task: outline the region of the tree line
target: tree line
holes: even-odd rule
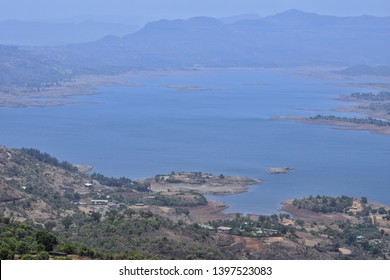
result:
[[[351,94],[350,97],[356,99],[360,100],[375,101],[390,101],[390,92],[382,91],[378,93],[367,92],[369,93],[364,93],[356,92]]]
[[[122,177],[118,178],[104,176],[103,174],[97,173],[96,172],[90,175],[91,179],[98,181],[100,184],[113,187],[124,187],[137,190],[138,191],[142,192],[146,192],[150,191],[150,184],[148,183],[142,183],[135,181],[132,180],[126,177]]]
[[[332,115],[326,115],[316,114],[318,115],[309,118],[309,120],[313,120],[315,121],[319,120],[332,121],[347,122],[357,124],[366,124],[378,126],[382,127],[385,126],[390,126],[390,122],[377,119],[369,117],[365,118],[360,118],[352,117],[354,118],[344,117],[340,117]]]
[[[346,196],[337,197],[323,196],[318,195],[316,196],[311,196],[300,199],[293,199],[293,205],[301,209],[306,209],[314,212],[321,213],[325,213],[338,212],[342,213],[347,211],[347,209],[353,205],[353,198]]]
[[[32,148],[21,148],[20,150],[24,153],[32,157],[41,162],[45,163],[59,167],[61,167],[68,171],[72,172],[76,172],[78,171],[77,167],[73,165],[66,161],[60,161],[56,158],[45,152],[41,152],[40,150]]]

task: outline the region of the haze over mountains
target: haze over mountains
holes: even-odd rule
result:
[[[120,37],[109,35],[93,42],[46,48],[30,48],[24,47],[9,49],[2,47],[0,55],[0,71],[15,71],[25,63],[32,69],[42,64],[49,65],[52,72],[49,76],[44,70],[46,76],[55,77],[86,73],[107,73],[112,74],[131,70],[150,69],[183,69],[203,67],[283,67],[306,66],[336,66],[345,67],[357,65],[368,65],[373,66],[390,65],[390,17],[375,17],[371,16],[345,17],[324,16],[294,10],[291,10],[269,17],[239,20],[229,19],[234,23],[226,23],[215,18],[199,17],[183,20],[162,20],[149,23],[137,32]],[[8,73],[7,82],[12,83],[12,74]],[[24,62],[20,65],[20,56]],[[4,55],[4,49],[9,53]]]
[[[45,46],[65,45],[71,43],[83,43],[93,41],[110,34],[118,36],[122,36],[136,31],[140,28],[134,25],[115,23],[105,23],[92,20],[88,20],[78,23],[58,23],[38,22],[14,20],[5,20],[0,22],[0,40],[1,44],[16,45]]]
[[[207,67],[222,66],[273,66],[320,65],[385,64],[390,62],[388,51],[390,44],[390,22],[390,18],[362,17],[343,18],[323,16],[291,10],[274,16],[266,17],[261,20],[250,20],[240,21],[233,24],[225,24],[213,18],[198,17],[187,20],[159,21],[150,23],[138,32],[121,38],[108,37],[91,44],[69,48],[71,55],[80,55],[84,48],[99,52],[103,50],[109,51],[113,60],[117,55],[122,62],[126,61],[136,66],[173,66],[192,67],[197,65]],[[94,51],[88,54],[93,57]]]

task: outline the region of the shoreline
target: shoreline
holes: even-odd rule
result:
[[[344,121],[330,120],[321,120],[309,119],[304,117],[290,116],[279,116],[271,118],[274,120],[280,120],[293,121],[306,124],[314,124],[327,125],[334,126],[334,129],[341,130],[349,130],[364,131],[368,131],[374,134],[385,135],[390,135],[390,126],[384,127],[368,124],[357,124],[349,122]],[[348,112],[358,112],[356,111],[345,111]]]
[[[71,98],[99,94],[96,88],[105,86],[142,87],[145,85],[129,83],[128,79],[135,77],[163,75],[171,74],[184,75],[190,73],[213,71],[276,71],[285,73],[289,75],[307,76],[311,77],[314,68],[316,75],[327,73],[332,73],[335,67],[318,67],[306,68],[308,67],[280,68],[250,67],[222,67],[220,68],[197,68],[161,70],[161,69],[139,71],[135,70],[124,73],[112,75],[105,74],[101,75],[97,74],[88,74],[76,76],[69,80],[65,81],[61,81],[58,85],[45,87],[46,86],[36,87],[8,86],[0,87],[0,107],[9,108],[38,107],[57,106],[89,103],[86,101],[77,101],[71,100]],[[194,85],[159,85],[162,87],[170,89],[175,89],[179,91],[203,91],[208,90],[217,91],[222,89],[217,89]]]
[[[91,103],[87,101],[78,101],[72,100],[72,98],[99,94],[96,89],[99,87],[109,86],[114,87],[118,86],[135,87],[143,87],[143,85],[126,82],[126,79],[138,74],[136,73],[125,73],[127,74],[109,75],[82,75],[75,77],[69,81],[63,81],[58,85],[46,87],[30,87],[30,88],[15,86],[11,86],[7,88],[0,88],[0,107],[7,108],[41,107],[43,107]]]

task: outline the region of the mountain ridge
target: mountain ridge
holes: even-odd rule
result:
[[[355,65],[390,65],[390,40],[385,38],[390,38],[390,17],[343,17],[325,16],[293,10],[254,20],[244,20],[227,24],[217,19],[208,17],[196,17],[184,20],[161,20],[148,23],[138,31],[124,36],[106,36],[92,42],[55,47],[18,47],[22,52],[27,52],[30,56],[26,58],[33,62],[41,61],[47,66],[37,65],[38,71],[28,72],[28,68],[23,69],[23,75],[18,72],[22,66],[17,63],[18,57],[13,61],[9,61],[0,55],[0,72],[9,77],[9,81],[20,82],[20,76],[26,76],[25,80],[34,79],[33,75],[47,76],[47,67],[57,79],[69,77],[66,73],[73,75],[84,74],[116,74],[130,71],[198,68],[213,67],[287,67],[310,66],[328,66],[347,67]]]

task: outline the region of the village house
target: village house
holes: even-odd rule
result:
[[[230,234],[232,230],[232,228],[223,226],[221,226],[217,228],[217,232],[219,233]]]
[[[279,233],[279,231],[274,229],[271,229],[263,228],[263,230],[266,234],[275,235]]]
[[[107,205],[109,201],[107,200],[91,200],[91,204],[94,205]]]
[[[118,209],[119,207],[119,205],[115,203],[108,203],[108,207],[112,209]]]
[[[201,224],[199,226],[205,229],[212,230],[216,229],[215,228],[209,225]]]
[[[65,193],[73,194],[74,192],[74,188],[72,187],[65,186],[61,186],[61,190]]]

